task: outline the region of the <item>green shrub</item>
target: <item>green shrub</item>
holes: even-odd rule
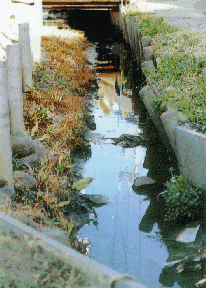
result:
[[[182,175],[178,176],[173,176],[170,181],[165,184],[166,190],[160,193],[164,200],[165,204],[165,220],[174,220],[180,223],[200,218],[203,210],[203,192],[201,189],[192,187],[186,180]]]

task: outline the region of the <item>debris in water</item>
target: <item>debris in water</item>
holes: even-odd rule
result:
[[[142,136],[138,135],[138,136],[127,134],[122,134],[120,137],[116,138],[110,138],[114,141],[114,145],[119,145],[123,147],[124,148],[131,148],[135,147],[139,145],[144,145],[145,143],[145,141]]]
[[[84,189],[92,182],[93,178],[89,177],[89,178],[82,179],[78,181],[73,183],[72,189],[80,190]]]
[[[198,232],[200,225],[196,226],[198,227],[192,228],[186,228],[180,233],[176,239],[176,241],[181,242],[187,243],[194,242],[196,238],[196,236]]]
[[[206,278],[203,279],[197,282],[195,286],[198,287],[200,287],[205,288],[206,286]]]

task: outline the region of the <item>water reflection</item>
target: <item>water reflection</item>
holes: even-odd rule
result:
[[[174,259],[182,260],[188,255],[194,255],[202,249],[200,244],[195,243],[188,245],[178,244],[175,240],[181,228],[166,224],[163,220],[162,202],[157,198],[158,193],[163,190],[163,185],[170,177],[169,167],[173,167],[177,170],[175,159],[162,144],[159,136],[141,102],[137,97],[139,87],[132,90],[124,76],[123,80],[124,86],[121,97],[117,94],[120,87],[121,72],[103,73],[98,73],[99,81],[99,97],[94,102],[94,111],[96,127],[95,136],[90,138],[92,157],[85,165],[85,172],[84,177],[93,177],[94,181],[85,189],[85,193],[90,194],[97,193],[109,197],[112,203],[100,208],[96,209],[96,226],[92,225],[83,226],[78,233],[78,237],[87,237],[90,241],[89,256],[122,273],[128,273],[137,277],[139,281],[151,288],[160,287],[190,287],[203,277],[203,264],[195,271],[194,267],[188,271],[188,265],[185,260],[183,271],[179,272],[178,267],[165,267],[165,263],[170,262]],[[140,145],[134,148],[124,148],[120,146],[114,146],[108,138],[117,137],[123,134],[142,135],[147,140],[147,145]],[[139,176],[150,176],[156,181],[157,185],[151,189],[143,191],[133,189],[134,179]],[[129,96],[126,87],[133,91]],[[127,71],[127,75],[134,76],[131,72]],[[121,113],[118,112],[121,106]]]
[[[136,64],[127,48],[110,37],[112,33],[106,34],[108,22],[104,31],[96,39],[91,31],[87,32],[88,38],[94,42],[91,46],[90,62],[96,65],[99,89],[94,99],[93,110],[96,129],[88,137],[91,147],[91,157],[84,165],[82,176],[95,178],[92,182],[82,193],[91,194],[99,194],[107,196],[112,202],[107,205],[97,208],[86,214],[86,221],[76,227],[76,237],[89,239],[89,256],[121,273],[128,273],[138,278],[140,282],[151,288],[162,287],[193,287],[198,280],[202,279],[205,272],[205,265],[203,261],[199,261],[194,265],[193,261],[188,261],[188,254],[192,258],[204,253],[201,239],[189,244],[177,243],[176,238],[182,228],[163,221],[164,214],[161,199],[157,198],[158,193],[163,190],[163,185],[170,177],[169,168],[173,167],[178,174],[175,157],[164,148],[157,132],[138,95],[139,90],[144,80],[143,76],[137,70]],[[123,134],[142,135],[147,143],[131,149],[113,145],[111,138],[116,138]],[[149,176],[156,181],[157,185],[152,189],[142,190],[133,188],[134,178],[142,176]],[[82,17],[75,25],[92,25],[93,21],[84,23],[85,17]],[[165,262],[178,261],[177,265],[165,266]],[[97,22],[91,29],[99,27],[98,17],[94,18]],[[105,39],[110,44],[106,47],[101,46]],[[120,98],[121,82],[124,86]],[[118,69],[120,64],[122,71]]]

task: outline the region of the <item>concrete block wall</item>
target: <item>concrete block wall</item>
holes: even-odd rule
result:
[[[42,10],[42,0],[0,0],[0,9],[1,13],[0,22],[0,60],[6,59],[6,46],[19,41],[19,32],[18,24],[28,22],[30,29],[30,37],[31,49],[33,56],[34,62],[40,62],[41,52],[40,46],[41,42],[41,30],[43,25]]]
[[[93,260],[89,257],[84,255],[57,241],[45,235],[44,231],[41,232],[34,229],[7,215],[0,211],[0,227],[3,232],[3,236],[17,237],[18,241],[23,241],[26,235],[28,239],[37,243],[39,248],[40,246],[45,255],[52,255],[52,259],[56,260],[60,260],[66,265],[68,265],[75,269],[78,269],[84,276],[87,283],[86,286],[93,288],[97,287],[108,288],[146,288],[146,286],[142,285],[138,280],[131,276],[127,275],[123,275]],[[24,243],[25,246],[25,240]]]
[[[156,106],[156,102],[155,100],[160,92],[154,87],[148,85],[142,88],[139,94],[152,118],[155,125],[159,132],[164,144],[169,150],[172,149],[177,158],[180,172],[192,185],[203,188],[206,192],[206,136],[190,128],[188,123],[189,121],[183,114],[167,106],[167,111],[161,114],[159,110]],[[136,58],[138,67],[142,69],[145,76],[149,79],[146,72],[148,70],[155,72],[159,61],[154,56],[151,44],[151,37],[147,36],[141,37],[141,31],[138,26],[138,20],[137,16],[131,16],[124,13],[124,8],[121,9],[119,18],[121,30],[126,41],[130,46]],[[172,89],[172,87],[165,87],[165,89]]]

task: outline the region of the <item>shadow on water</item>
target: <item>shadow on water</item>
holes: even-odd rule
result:
[[[164,206],[158,194],[164,189],[164,183],[171,178],[170,170],[172,166],[175,174],[179,173],[175,156],[165,148],[138,94],[145,80],[143,76],[136,66],[131,52],[123,40],[121,35],[111,24],[108,11],[70,11],[69,16],[69,25],[73,28],[84,31],[91,45],[87,55],[91,64],[96,69],[99,89],[94,94],[92,110],[96,129],[88,133],[89,149],[86,162],[80,159],[79,172],[82,177],[90,177],[94,179],[89,186],[81,191],[82,196],[100,194],[110,199],[107,205],[101,205],[96,209],[92,203],[88,204],[83,200],[79,201],[83,208],[79,212],[74,210],[74,216],[73,223],[77,222],[73,231],[73,247],[79,249],[79,241],[85,249],[80,250],[96,260],[122,273],[128,273],[138,278],[140,282],[151,288],[162,287],[194,287],[196,283],[205,276],[205,261],[199,258],[206,251],[200,236],[191,243],[182,243],[175,240],[183,227],[163,221]],[[135,147],[124,146],[126,141],[114,144],[114,140],[125,134],[143,137],[144,141]],[[133,187],[134,179],[142,176],[148,176],[155,180],[156,184],[143,190]]]

